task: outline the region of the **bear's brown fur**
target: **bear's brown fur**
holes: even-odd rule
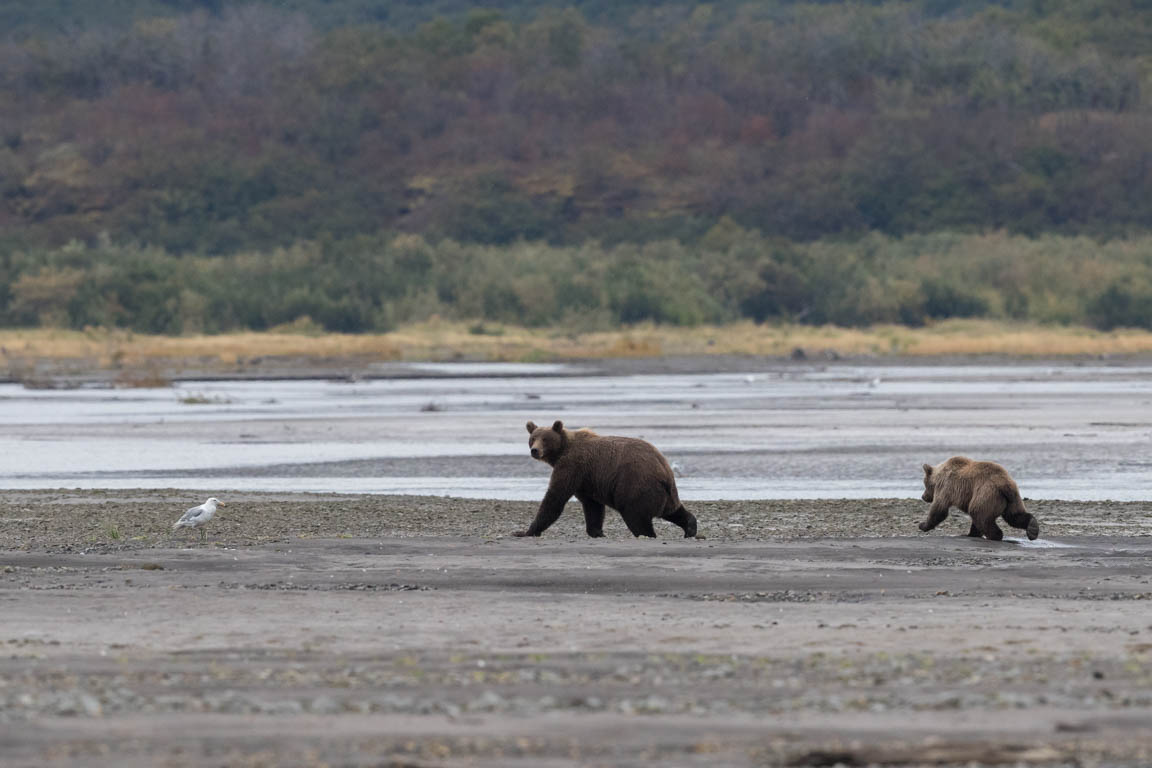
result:
[[[1002,540],[1003,533],[996,523],[996,518],[1001,515],[1009,525],[1026,531],[1030,541],[1037,538],[1039,531],[1037,519],[1027,512],[1015,482],[1001,465],[991,462],[975,462],[965,457],[955,456],[934,467],[928,464],[923,464],[925,489],[922,499],[932,504],[927,519],[919,525],[920,531],[930,531],[947,518],[950,508],[955,507],[970,515],[972,523],[968,536],[977,537],[984,536],[991,540]]]
[[[527,423],[531,456],[552,466],[552,473],[548,489],[532,525],[515,536],[539,536],[558,519],[569,499],[575,495],[584,509],[587,535],[601,538],[606,506],[617,510],[634,536],[654,536],[653,519],[660,517],[681,527],[686,538],[696,537],[698,521],[680,503],[672,470],[664,456],[648,442],[632,438],[600,435],[585,429],[570,431],[558,420],[550,427],[538,427],[531,421]]]

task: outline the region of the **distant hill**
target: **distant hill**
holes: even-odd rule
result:
[[[496,10],[512,20],[525,21],[545,10],[574,9],[592,23],[624,24],[636,14],[708,6],[713,13],[724,14],[750,4],[749,0],[716,0],[707,4],[668,0],[459,0],[274,0],[98,0],[0,0],[0,36],[52,35],[94,26],[127,26],[139,20],[202,11],[217,14],[249,5],[261,5],[303,14],[321,29],[364,24],[381,24],[404,32],[437,18],[460,18],[476,10]],[[853,5],[899,6],[934,18],[968,16],[992,9],[1002,10],[1028,22],[1074,23],[1082,28],[1076,34],[1118,42],[1125,37],[1131,42],[1146,38],[1148,21],[1137,18],[1150,9],[1142,0],[1098,0],[1089,3],[1076,0],[1050,0],[1040,3],[1029,0],[912,0],[896,3],[886,0],[854,0]],[[760,0],[754,4],[764,10],[778,11],[799,5],[845,5],[844,0]]]
[[[1063,320],[1085,317],[1090,302],[1060,303],[1066,291],[1030,284],[1020,298],[978,299],[943,274],[930,301],[913,298],[923,285],[889,273],[866,302],[813,308],[830,274],[820,274],[817,245],[945,233],[1115,240],[1152,234],[1152,4],[1145,0],[798,2],[667,3],[637,0],[437,2],[346,0],[282,0],[274,4],[180,0],[0,0],[0,321],[133,322],[142,328],[177,329],[178,284],[165,289],[168,309],[140,321],[148,298],[95,293],[90,261],[103,259],[111,280],[146,280],[171,259],[236,257],[229,268],[245,272],[249,259],[278,264],[303,281],[310,272],[290,254],[346,259],[371,270],[372,249],[410,235],[436,247],[392,250],[387,312],[379,291],[347,309],[345,276],[336,268],[331,286],[306,285],[327,296],[318,310],[283,284],[276,311],[256,319],[235,315],[220,327],[250,327],[328,311],[332,327],[361,330],[415,315],[419,302],[455,312],[467,274],[448,262],[462,254],[440,241],[501,247],[543,241],[561,258],[607,264],[636,279],[658,280],[659,250],[671,242],[703,254],[709,234],[734,226],[759,248],[722,265],[688,260],[713,290],[744,280],[743,287],[669,311],[642,294],[586,296],[585,307],[609,306],[613,320],[796,316],[853,322],[989,313]],[[1116,317],[1134,317],[1147,289],[1113,271],[1077,271],[1101,296],[1110,285],[1129,297]],[[515,303],[495,289],[462,316],[501,317]],[[686,297],[698,282],[666,285],[667,296]],[[60,308],[59,296],[83,296],[84,310]],[[764,283],[767,299],[734,298]],[[551,257],[516,252],[535,269]],[[190,313],[208,312],[189,288]],[[766,249],[788,255],[762,263]],[[876,263],[855,273],[863,285]]]
[[[1146,87],[1152,46],[1132,46],[1152,14],[1140,1],[1096,3],[1086,16],[1075,3],[1046,2],[1047,15],[973,2],[676,4],[648,2],[584,2],[587,12],[509,0],[509,12],[470,10],[457,0],[427,3],[285,0],[298,14],[258,4],[176,0],[46,0],[0,4],[0,15],[58,35],[0,44],[0,226],[15,242],[58,243],[105,233],[174,249],[221,252],[391,229],[486,243],[542,238],[557,243],[696,237],[724,215],[766,234],[800,240],[876,230],[892,234],[954,229],[1118,235],[1152,227],[1152,183],[1144,169],[1152,152]],[[458,12],[414,27],[336,22],[386,14],[388,19]]]
[[[463,0],[279,0],[261,3],[254,0],[34,0],[0,0],[0,30],[15,36],[46,36],[99,25],[124,27],[143,19],[172,16],[199,11],[217,14],[245,6],[261,4],[282,10],[301,13],[321,29],[364,24],[385,25],[398,31],[408,31],[437,18],[460,18],[477,9],[498,11],[508,18],[520,21],[530,19],[542,10],[576,9],[588,20],[597,23],[622,23],[638,11],[693,6],[697,4],[664,0],[488,0],[482,3]],[[748,0],[720,0],[709,5],[718,9],[746,4]],[[950,3],[947,5],[973,5],[969,3]]]

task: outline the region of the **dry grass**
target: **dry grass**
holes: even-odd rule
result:
[[[129,332],[98,329],[71,331],[47,329],[0,330],[0,349],[9,368],[19,365],[29,366],[40,360],[89,360],[98,368],[132,371],[151,366],[163,365],[163,361],[198,361],[207,366],[243,367],[265,357],[385,360],[398,359],[400,350],[384,335],[326,335],[278,333],[245,333],[173,337],[141,335]]]
[[[799,348],[812,355],[831,351],[844,356],[954,356],[993,355],[1035,357],[1102,355],[1152,355],[1152,332],[1139,330],[1095,331],[1085,328],[1001,323],[993,321],[950,321],[924,328],[885,326],[862,329],[740,323],[727,326],[686,328],[646,325],[610,332],[568,333],[553,329],[497,328],[498,332],[478,334],[465,323],[434,322],[404,328],[391,333],[371,335],[260,333],[176,337],[146,336],[119,331],[0,330],[0,364],[12,379],[47,366],[58,371],[108,370],[117,372],[116,379],[139,386],[159,385],[169,373],[188,367],[211,370],[236,371],[268,365],[274,359],[321,367],[395,360],[422,361],[467,360],[500,361],[541,361],[563,359],[705,355],[715,354],[787,357]]]
[[[417,326],[384,336],[401,350],[400,359],[451,359],[454,354],[471,359],[522,361],[579,358],[682,356],[718,354],[787,357],[799,348],[810,354],[831,350],[843,356],[960,356],[993,355],[1036,357],[1101,355],[1152,355],[1152,332],[1140,330],[1097,331],[1080,327],[1045,326],[959,319],[924,328],[881,326],[863,329],[790,325],[756,325],[752,323],[689,328],[643,325],[615,331],[588,333],[567,333],[552,329],[505,328],[501,336],[478,336],[469,334],[464,326],[447,324]]]

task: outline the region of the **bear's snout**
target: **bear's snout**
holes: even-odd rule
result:
[[[540,452],[538,448],[532,447],[530,450],[531,457],[535,459],[540,459]]]

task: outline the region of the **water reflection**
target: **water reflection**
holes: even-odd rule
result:
[[[959,453],[1000,461],[1012,470],[1027,497],[1126,500],[1146,498],[1152,483],[1152,461],[1144,459],[1152,426],[1152,368],[1096,365],[993,366],[776,366],[752,373],[605,376],[585,374],[573,366],[408,366],[402,378],[344,383],[326,381],[186,382],[171,390],[25,390],[16,385],[0,385],[0,417],[6,425],[0,481],[10,488],[63,487],[106,488],[149,487],[434,494],[490,498],[537,499],[546,483],[548,468],[528,459],[523,422],[562,418],[569,426],[643,437],[656,443],[676,465],[684,498],[856,498],[919,495],[918,466]]]

